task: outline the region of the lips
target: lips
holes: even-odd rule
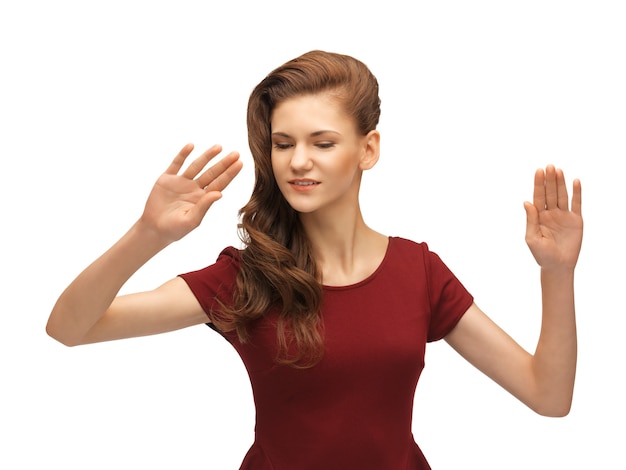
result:
[[[305,186],[303,187],[310,186],[321,184],[317,181],[308,179],[299,179],[297,180],[293,180],[289,181],[289,184],[296,186]]]
[[[288,181],[289,185],[296,191],[303,192],[312,190],[317,187],[321,182],[309,179],[296,179]]]

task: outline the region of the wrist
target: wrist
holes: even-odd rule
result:
[[[136,221],[130,229],[127,235],[134,244],[138,244],[141,250],[145,250],[151,252],[157,252],[163,249],[173,241],[166,238],[157,228],[141,219]]]
[[[566,282],[568,283],[573,282],[575,269],[569,266],[554,266],[546,267],[542,266],[540,270],[542,280],[562,283]]]

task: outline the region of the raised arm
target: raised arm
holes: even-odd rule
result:
[[[577,341],[574,296],[574,271],[582,244],[583,222],[581,212],[581,186],[579,180],[574,180],[571,208],[563,171],[549,165],[545,170],[539,170],[535,173],[533,203],[525,202],[527,217],[526,241],[541,270],[540,274],[542,293],[542,323],[538,342],[534,354],[528,353],[494,323],[474,304],[445,340],[473,364],[538,413],[550,416],[564,416],[570,411],[575,378],[577,354]]]
[[[212,204],[221,198],[221,193],[242,168],[238,153],[232,152],[206,170],[207,164],[222,151],[220,146],[213,146],[196,159],[181,173],[184,162],[194,148],[189,143],[179,153],[154,185],[141,216],[122,238],[84,270],[65,290],[58,299],[49,317],[46,330],[49,335],[64,344],[72,345],[159,333],[184,327],[207,320],[189,290],[181,279],[175,278],[153,291],[117,297],[118,292],[127,280],[152,257],[171,243],[183,237],[197,227]]]

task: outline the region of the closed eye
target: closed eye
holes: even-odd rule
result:
[[[293,145],[289,143],[274,143],[274,148],[278,150],[286,150],[292,147]]]
[[[319,142],[321,143],[316,143],[316,146],[321,149],[329,149],[334,147],[336,143],[332,142]]]

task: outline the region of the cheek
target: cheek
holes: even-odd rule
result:
[[[270,159],[270,161],[272,170],[274,174],[275,176],[276,174],[276,172],[279,171],[277,161],[272,155]]]
[[[359,164],[359,160],[355,155],[351,154],[343,155],[339,158],[335,159],[329,163],[332,167],[328,169],[332,171],[337,175],[341,175],[348,179],[352,179],[356,173],[360,171]]]
[[[285,173],[287,170],[285,167],[285,159],[276,158],[276,159],[272,158],[270,162],[273,176],[275,181],[282,193],[283,189],[282,186],[284,183],[285,177]]]

